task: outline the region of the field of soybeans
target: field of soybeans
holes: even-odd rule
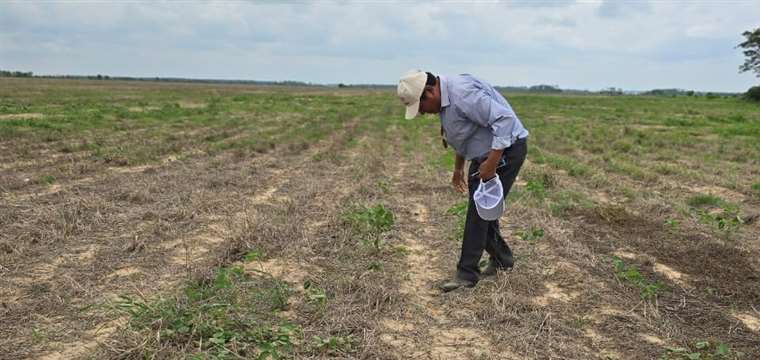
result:
[[[501,222],[503,235],[515,253],[515,267],[468,289],[442,294],[437,283],[453,275],[458,258],[467,198],[452,189],[453,152],[441,145],[438,116],[423,116],[407,122],[394,91],[344,88],[0,78],[0,359],[411,359],[758,359],[760,351],[760,106],[735,97],[676,97],[504,94],[530,133],[528,157],[509,196]]]

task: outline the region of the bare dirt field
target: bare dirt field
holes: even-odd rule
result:
[[[469,288],[442,295],[435,285],[452,274],[458,257],[466,198],[450,189],[453,154],[440,146],[437,117],[403,120],[402,107],[392,92],[351,89],[267,87],[228,85],[0,78],[0,359],[288,358],[443,359],[753,359],[760,357],[760,109],[737,98],[601,96],[505,94],[530,132],[528,159],[507,201],[501,229],[516,255],[516,268]]]

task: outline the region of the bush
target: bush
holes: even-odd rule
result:
[[[760,86],[754,86],[749,89],[745,94],[745,98],[752,101],[760,102]]]

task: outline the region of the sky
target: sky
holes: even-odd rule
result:
[[[261,80],[291,80],[318,83],[368,83],[395,84],[402,73],[415,68],[442,74],[470,73],[495,85],[510,86],[549,84],[567,88],[596,90],[612,87],[634,90],[677,88],[704,91],[742,91],[760,82],[752,73],[737,73],[744,56],[735,46],[742,41],[741,32],[760,27],[760,1],[681,1],[567,0],[545,1],[280,1],[6,1],[0,2],[0,70],[32,71],[36,74],[103,74],[119,76],[174,77]]]

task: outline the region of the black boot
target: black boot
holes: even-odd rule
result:
[[[463,287],[471,288],[475,286],[476,282],[459,278],[460,277],[455,277],[452,279],[444,282],[438,287],[444,292],[449,292],[457,289]]]

